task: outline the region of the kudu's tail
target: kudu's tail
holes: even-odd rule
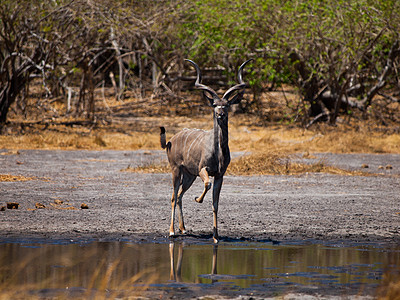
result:
[[[165,149],[167,147],[166,140],[165,128],[164,127],[160,127],[161,132],[160,135],[160,143],[162,148]]]

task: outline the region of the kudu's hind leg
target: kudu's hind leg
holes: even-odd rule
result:
[[[202,203],[206,194],[211,187],[210,179],[207,171],[206,168],[202,168],[199,173],[200,178],[201,178],[204,183],[204,189],[202,193],[198,199],[196,196],[195,200],[199,203]]]
[[[180,190],[178,194],[178,199],[177,204],[178,208],[179,224],[179,228],[181,233],[186,233],[183,216],[182,205],[182,198],[184,194],[191,186],[196,178],[197,177],[187,172],[183,171],[182,176],[182,185]]]
[[[181,174],[179,169],[174,169],[172,172],[173,193],[172,195],[171,202],[171,221],[169,233],[169,236],[174,236],[174,226],[175,212],[175,208],[177,203],[179,186],[180,186],[180,180]]]

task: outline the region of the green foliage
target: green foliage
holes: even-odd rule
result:
[[[350,2],[346,1],[330,1],[304,0],[300,1],[256,0],[248,1],[204,0],[196,2],[184,15],[184,19],[178,26],[178,35],[181,40],[185,55],[194,58],[200,62],[213,65],[221,63],[224,59],[229,58],[231,63],[236,65],[247,56],[256,55],[265,59],[256,62],[262,64],[257,75],[264,79],[291,80],[286,72],[277,72],[277,63],[281,63],[289,51],[296,49],[305,57],[313,71],[324,74],[329,71],[328,66],[332,61],[336,62],[335,72],[340,72],[343,64],[347,64],[352,59],[356,59],[358,55],[368,47],[373,39],[383,28],[388,27],[381,40],[387,39],[394,41],[390,36],[397,35],[398,23],[393,20],[399,12],[397,1],[377,1],[359,0]],[[271,59],[270,56],[277,56],[277,59]],[[376,47],[383,46],[378,43]]]

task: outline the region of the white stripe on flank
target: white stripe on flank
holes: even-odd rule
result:
[[[186,145],[188,138],[191,134],[195,132],[193,129],[189,134],[187,134],[184,142],[183,149],[186,149]]]
[[[189,159],[189,157],[190,151],[195,142],[199,139],[199,138],[204,136],[204,134],[199,134],[193,141],[190,146],[188,150],[187,151],[187,159]]]

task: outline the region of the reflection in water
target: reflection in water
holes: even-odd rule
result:
[[[177,271],[175,271],[175,262],[174,257],[175,259],[174,253],[175,243],[170,243],[169,248],[170,261],[171,265],[170,266],[171,271],[170,272],[170,280],[181,282],[182,281],[181,276],[182,259],[183,253],[183,243],[179,244],[178,252],[178,256]]]
[[[85,244],[60,244],[8,243],[0,244],[0,290],[1,294],[21,292],[49,297],[61,294],[68,297],[97,294],[106,297],[149,294],[156,297],[192,297],[213,294],[222,294],[227,296],[250,295],[269,296],[290,291],[327,295],[351,295],[364,294],[375,295],[376,288],[381,282],[383,273],[389,270],[399,270],[400,248],[382,248],[375,246],[357,246],[349,247],[341,245],[328,246],[319,244],[281,245],[274,245],[270,243],[221,243],[221,245],[172,243],[168,244],[135,244],[124,242],[94,242]]]
[[[172,281],[181,282],[183,281],[181,277],[182,262],[183,254],[183,243],[177,243],[171,242],[169,245],[170,267],[170,280]],[[213,251],[212,257],[211,276],[212,277],[217,274],[217,261],[218,245],[213,244],[215,245],[212,245]],[[175,258],[174,249],[176,244],[178,244],[178,257],[177,266],[175,270]],[[213,283],[217,280],[213,280],[212,283]]]

